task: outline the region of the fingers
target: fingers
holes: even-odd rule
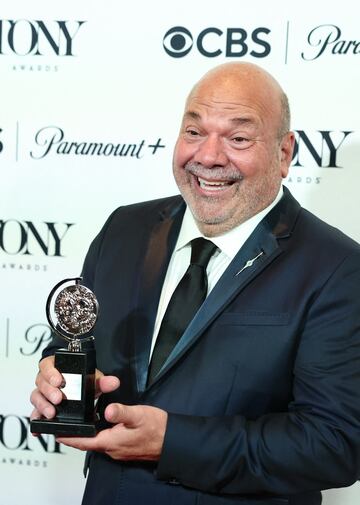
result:
[[[63,397],[62,393],[59,389],[63,382],[63,378],[61,374],[54,366],[54,357],[52,356],[43,359],[39,365],[39,371],[35,383],[37,387],[31,394],[30,401],[35,408],[31,415],[33,419],[43,416],[50,419],[56,415],[56,410],[54,406],[60,403]]]
[[[109,393],[116,390],[120,385],[120,380],[115,376],[104,376],[103,374],[103,376],[99,378],[98,383],[97,385],[100,393]]]
[[[96,451],[105,452],[105,449],[109,444],[110,429],[107,429],[100,432],[94,437],[60,437],[56,437],[56,441],[64,445],[78,449],[84,451]]]
[[[111,449],[113,438],[115,433],[119,434],[119,430],[122,426],[124,430],[135,427],[134,423],[138,416],[131,410],[135,409],[134,405],[130,407],[122,404],[115,403],[108,406],[105,411],[105,416],[108,421],[116,425],[115,427],[108,429],[103,430],[96,435],[96,437],[89,438],[85,437],[58,437],[57,442],[82,450],[92,450],[106,452]],[[125,419],[129,425],[126,429],[125,427]]]
[[[31,419],[37,419],[43,416],[49,419],[53,418],[56,414],[56,410],[53,404],[48,401],[40,392],[37,388],[32,393],[30,398],[31,404],[35,407],[31,415]]]
[[[53,386],[43,374],[41,371],[37,376],[35,383],[39,392],[49,401],[55,405],[60,403],[63,397],[61,391],[59,390],[59,386],[64,382],[62,378],[58,387]],[[61,379],[62,377],[60,373]]]
[[[104,375],[100,370],[96,369],[95,374],[95,397],[96,399],[100,396],[102,392],[100,388],[100,381],[101,379]]]
[[[36,409],[34,408],[32,412],[31,411],[30,420],[32,420],[39,419],[41,416],[40,412]]]
[[[92,450],[102,452],[116,460],[158,460],[161,454],[167,423],[167,413],[161,409],[154,407],[141,405],[129,406],[115,403],[107,406],[105,413],[106,419],[114,425],[111,428],[100,431],[94,438],[65,437],[57,438],[57,442],[82,450]]]
[[[109,422],[113,424],[122,424],[130,428],[136,428],[140,425],[143,420],[147,410],[144,410],[143,406],[129,406],[118,403],[112,403],[107,406],[104,413],[105,419]]]
[[[110,455],[111,451],[119,444],[121,447],[126,441],[126,431],[129,430],[122,425],[118,424],[111,428],[102,430],[94,437],[71,437],[67,436],[61,437],[56,437],[56,442],[84,451],[96,451],[106,453]]]
[[[61,374],[54,366],[54,356],[50,356],[40,361],[39,366],[39,374],[46,382],[50,384],[56,388],[60,388],[63,382],[63,378]]]
[[[35,407],[31,415],[31,419],[35,419],[43,416],[49,419],[53,418],[56,414],[56,405],[60,404],[64,396],[60,388],[65,386],[63,375],[54,367],[54,356],[50,356],[42,360],[39,365],[39,371],[35,383],[37,387],[32,393],[30,399],[31,403]],[[96,370],[96,397],[103,393],[108,393],[115,390],[119,387],[120,383],[119,379],[114,376],[106,376],[98,370]]]

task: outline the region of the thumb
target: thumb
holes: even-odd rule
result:
[[[96,382],[95,393],[97,398],[103,393],[109,393],[117,389],[120,385],[120,380],[115,376],[106,376],[101,372],[98,370],[96,370]]]
[[[123,424],[130,428],[134,428],[138,425],[139,421],[139,414],[136,406],[129,406],[118,403],[112,403],[107,406],[105,410],[105,417],[107,421],[113,424]]]

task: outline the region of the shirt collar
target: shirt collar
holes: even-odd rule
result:
[[[283,195],[283,188],[282,185],[276,197],[271,204],[261,211],[225,234],[211,238],[211,241],[224,253],[231,259],[233,259],[239,250],[260,222],[280,200]],[[177,251],[188,245],[193,239],[200,237],[207,238],[199,230],[192,214],[188,206],[187,205],[175,249]]]

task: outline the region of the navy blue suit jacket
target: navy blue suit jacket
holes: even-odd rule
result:
[[[283,198],[255,229],[207,298],[151,386],[146,387],[150,347],[159,298],[168,263],[178,235],[185,206],[180,196],[123,207],[113,213],[91,246],[84,265],[84,283],[95,292],[100,304],[100,316],[95,330],[98,368],[105,373],[118,375],[122,383],[118,391],[100,398],[100,411],[110,402],[153,405],[167,410],[169,417],[162,455],[158,464],[147,462],[117,462],[102,454],[91,455],[84,505],[137,504],[184,505],[219,504],[316,505],[321,503],[321,489],[351,485],[360,473],[360,246],[301,207],[286,189]],[[262,252],[250,267],[243,267]],[[57,340],[45,353],[52,352]]]

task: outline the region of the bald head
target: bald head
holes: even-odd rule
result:
[[[220,235],[227,232],[263,210],[273,201],[278,193],[283,178],[287,176],[292,157],[294,142],[294,133],[289,131],[289,114],[286,96],[277,81],[268,73],[255,65],[247,63],[228,63],[219,66],[206,73],[194,87],[187,100],[178,139],[174,150],[173,171],[177,184],[201,231],[206,236]]]
[[[280,85],[268,72],[254,64],[242,62],[228,63],[217,66],[206,73],[195,85],[188,96],[187,103],[194,98],[204,94],[211,95],[216,102],[218,96],[222,101],[225,97],[230,102],[237,101],[239,94],[246,90],[251,90],[252,97],[270,108],[274,118],[277,129],[277,135],[279,140],[290,130],[290,111],[287,97]]]

